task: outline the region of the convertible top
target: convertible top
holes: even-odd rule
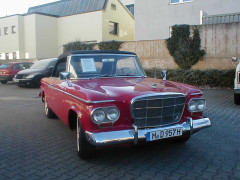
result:
[[[84,51],[70,51],[65,53],[61,55],[60,55],[58,59],[60,59],[67,56],[75,54],[123,54],[136,55],[136,53],[125,51],[109,51],[93,50],[86,50]]]

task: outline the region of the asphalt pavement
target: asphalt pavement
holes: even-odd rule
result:
[[[22,88],[18,87],[11,83],[6,84],[0,84],[0,180],[18,179],[22,180],[31,179],[94,179],[140,179],[173,180],[177,179],[190,180],[195,179],[200,180],[207,179],[240,180],[240,106],[235,105],[233,101],[233,90],[219,89],[203,90],[207,103],[207,108],[204,115],[212,120],[212,126],[192,136],[190,140],[184,144],[176,144],[172,142],[153,143],[134,147],[108,148],[99,150],[93,158],[86,160],[79,159],[76,152],[76,132],[69,129],[63,122],[58,119],[47,119],[44,114],[44,109],[43,104],[38,96],[40,89]]]

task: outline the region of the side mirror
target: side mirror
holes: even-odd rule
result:
[[[161,73],[161,77],[162,77],[165,82],[166,80],[167,74],[167,70],[162,70]]]
[[[68,72],[60,72],[60,80],[63,80],[70,79],[70,73]]]
[[[238,58],[236,57],[232,57],[232,62],[234,62],[234,63],[238,61]]]

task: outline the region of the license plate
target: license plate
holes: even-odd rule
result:
[[[13,82],[18,83],[20,81],[17,79],[13,79]]]
[[[146,141],[150,141],[162,139],[173,137],[180,136],[182,135],[182,128],[172,128],[170,129],[166,129],[158,131],[152,132],[148,132],[146,135]]]

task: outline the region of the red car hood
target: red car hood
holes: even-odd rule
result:
[[[83,93],[87,99],[91,101],[104,100],[109,100],[111,99],[116,100],[131,99],[134,97],[147,94],[158,93],[163,93],[167,92],[178,93],[188,94],[201,92],[201,91],[192,86],[186,85],[187,84],[178,83],[170,81],[163,81],[159,79],[147,78],[100,78],[102,79],[80,80],[73,80],[72,82],[74,85],[75,89],[79,89]]]

